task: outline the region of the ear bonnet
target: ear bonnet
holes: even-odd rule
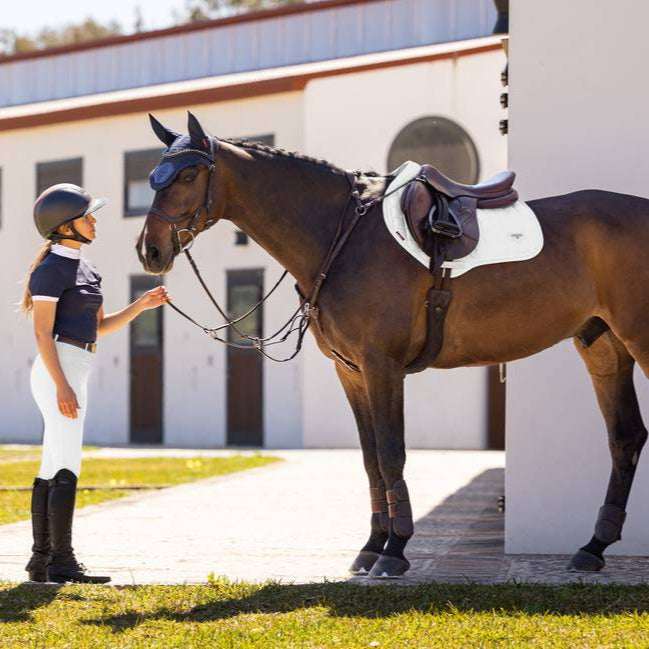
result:
[[[215,152],[218,147],[218,141],[207,134],[200,125],[194,115],[188,112],[188,123],[189,135],[179,134],[165,127],[154,117],[150,114],[149,116],[152,128],[158,137],[167,147],[163,152],[161,162],[150,172],[149,181],[151,188],[155,191],[161,190],[172,184],[182,170],[189,167],[201,165],[210,167],[214,164]]]

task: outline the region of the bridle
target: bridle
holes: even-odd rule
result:
[[[287,276],[288,271],[284,270],[280,278],[266,295],[251,309],[232,321],[216,300],[206,284],[190,252],[196,236],[214,225],[219,219],[211,216],[212,200],[212,187],[215,165],[213,156],[209,170],[208,183],[203,204],[192,214],[185,214],[174,217],[155,207],[150,208],[149,213],[169,224],[175,257],[182,251],[187,258],[193,271],[211,302],[226,322],[215,328],[203,326],[171,302],[167,303],[171,308],[211,337],[229,347],[249,349],[253,348],[268,359],[277,362],[286,362],[295,358],[301,349],[304,336],[312,321],[316,324],[319,333],[336,358],[350,369],[357,370],[355,366],[339,356],[328,342],[322,327],[319,315],[318,297],[331,267],[361,218],[373,207],[389,195],[402,188],[405,184],[392,190],[388,193],[363,202],[359,191],[355,188],[356,176],[350,172],[344,172],[351,188],[340,216],[337,231],[309,292],[304,296],[296,285],[300,300],[299,306],[283,326],[270,336],[263,338],[243,333],[236,326],[239,322],[256,311],[273,293]],[[278,359],[268,354],[263,347],[284,343],[295,330],[298,334],[295,351],[286,358]],[[224,339],[219,334],[222,330],[232,328],[240,338],[253,344],[239,343]],[[136,245],[138,257],[144,266],[145,260],[141,250],[144,234],[144,227]],[[344,228],[345,218],[352,200],[356,203],[350,223]],[[183,231],[191,235],[188,245],[181,244],[180,235]],[[204,225],[199,230],[200,216],[204,209],[206,214]],[[177,227],[189,219],[187,227]],[[188,150],[184,150],[174,155],[186,154]],[[215,143],[210,139],[212,152]],[[158,276],[158,284],[162,283],[162,277]]]
[[[187,149],[171,154],[163,154],[163,158],[167,159],[191,153],[198,153],[210,160],[209,170],[204,201],[193,214],[182,214],[178,216],[172,216],[160,209],[152,206],[149,210],[148,214],[160,219],[169,224],[169,229],[171,233],[174,256],[176,256],[181,252],[187,251],[192,247],[197,235],[213,226],[219,219],[212,215],[212,185],[215,168],[215,151],[218,147],[214,140],[210,137],[210,152],[209,156],[202,151],[191,149]],[[144,256],[141,249],[143,244],[144,228],[136,245],[139,260],[144,264]],[[188,244],[182,245],[180,238],[180,233],[187,233],[190,237]],[[200,215],[205,210],[205,222],[199,231]],[[186,227],[177,227],[190,219]]]

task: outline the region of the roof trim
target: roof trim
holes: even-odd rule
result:
[[[378,60],[374,57],[361,56],[350,59],[348,65],[341,65],[340,61],[326,62],[327,65],[301,65],[267,71],[255,78],[245,74],[231,76],[239,77],[226,84],[228,77],[213,77],[213,85],[205,85],[204,79],[194,83],[180,82],[169,84],[170,91],[161,93],[159,85],[147,87],[151,94],[142,95],[142,89],[108,94],[108,99],[96,101],[101,96],[94,96],[94,103],[80,101],[68,102],[61,100],[44,105],[32,104],[39,111],[31,112],[10,108],[0,112],[0,132],[28,128],[135,113],[230,101],[280,93],[301,91],[314,79],[449,59],[454,59],[503,49],[499,39],[489,38],[475,40],[479,42],[466,41],[462,48],[456,42],[453,49],[442,49],[438,46],[415,48],[411,56],[403,56]],[[56,109],[56,103],[64,105]],[[77,99],[87,100],[88,96]]]
[[[134,42],[183,34],[237,24],[272,19],[297,14],[304,14],[362,4],[370,4],[383,0],[319,0],[295,5],[289,5],[281,7],[250,12],[217,19],[193,22],[168,28],[119,36],[114,36],[96,40],[45,49],[36,50],[5,56],[0,55],[0,65],[37,58],[50,57],[110,46],[117,46]]]

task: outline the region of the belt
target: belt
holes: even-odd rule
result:
[[[53,337],[55,341],[56,341],[75,346],[91,353],[95,353],[97,350],[97,342],[88,343],[72,338],[65,337],[58,334],[55,334]]]

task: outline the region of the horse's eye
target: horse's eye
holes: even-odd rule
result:
[[[195,180],[196,176],[194,175],[187,175],[184,180],[184,181],[186,184],[190,184]]]

